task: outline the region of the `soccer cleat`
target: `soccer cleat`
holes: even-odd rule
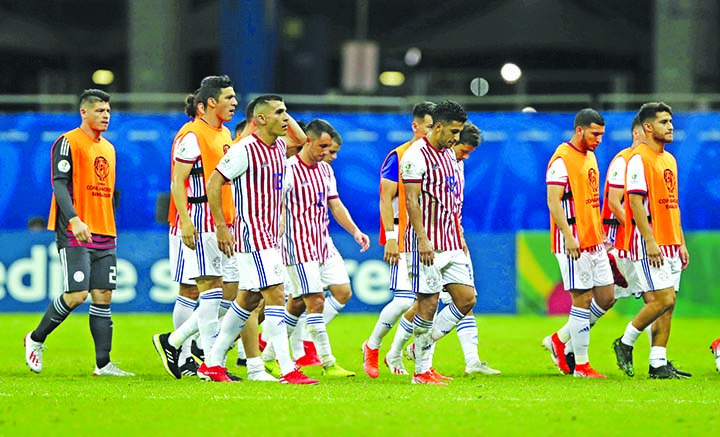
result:
[[[571,371],[566,360],[565,349],[565,344],[561,341],[556,332],[550,336],[546,336],[543,340],[542,344],[551,354],[552,361],[563,374],[571,374]]]
[[[180,371],[182,376],[197,376],[197,371],[199,367],[198,363],[197,363],[193,357],[187,357],[185,363],[180,367]]]
[[[169,344],[169,333],[157,334],[153,336],[153,344],[162,361],[163,366],[168,374],[176,379],[181,379],[182,375],[178,364],[179,358],[180,350]]]
[[[617,263],[614,255],[608,252],[607,254],[611,268],[614,280],[614,284],[622,288],[628,288],[628,283],[622,272],[621,272],[617,266]]]
[[[313,342],[311,341],[303,341],[303,345],[304,353],[307,355],[316,355],[317,357],[317,351],[315,346]]]
[[[308,377],[298,370],[295,370],[285,375],[282,376],[279,381],[282,384],[312,385],[319,384],[319,381]]]
[[[32,372],[39,373],[42,371],[42,360],[43,350],[48,349],[43,343],[39,343],[32,340],[30,331],[24,338],[25,354],[26,363]]]
[[[229,377],[227,373],[227,369],[220,366],[215,366],[209,367],[204,363],[200,365],[197,371],[197,374],[200,379],[204,381],[227,382],[233,382],[233,380]]]
[[[323,367],[322,372],[322,376],[333,377],[352,377],[357,376],[355,372],[347,370],[343,368],[337,364],[333,364],[332,366]]]
[[[565,354],[565,361],[567,365],[570,372],[571,373],[575,372],[574,371],[575,365],[575,356],[573,352],[568,352],[570,353]]]
[[[430,368],[429,372],[433,375],[434,378],[440,381],[450,381],[454,379],[455,378],[445,376],[436,371],[434,368]]]
[[[378,359],[379,361],[379,349],[373,349],[369,348],[366,341],[362,344],[363,360],[363,367],[365,372],[369,377],[374,379],[379,376]]]
[[[296,366],[301,367],[321,366],[322,362],[319,357],[315,353],[314,355],[310,355],[306,353],[306,354],[301,357],[295,361]]]
[[[712,352],[715,357],[716,363],[716,369],[719,373],[720,371],[720,338],[714,340],[710,347],[710,348]]]
[[[423,384],[445,386],[449,385],[445,382],[435,378],[431,371],[427,371],[420,374],[415,373],[412,378],[411,383],[414,384]]]
[[[195,340],[192,340],[191,345],[191,356],[197,361],[195,362],[201,363],[205,361],[205,357],[204,350],[200,348]]]
[[[276,360],[266,360],[268,361],[264,361],[264,365],[265,371],[266,371],[270,374],[275,377],[279,377],[281,374],[281,370],[279,364]]]
[[[247,377],[247,381],[270,382],[279,382],[279,379],[273,376],[267,372],[263,369],[255,372],[248,372]]]
[[[670,368],[668,364],[658,367],[649,366],[649,375],[648,375],[650,379],[685,379],[682,378]]]
[[[127,377],[131,377],[136,375],[134,373],[125,371],[121,369],[111,362],[110,362],[103,367],[104,368],[99,368],[96,366],[94,371],[92,375],[95,376],[104,376]]]
[[[634,375],[633,358],[633,347],[622,343],[621,338],[617,338],[613,343],[613,347],[616,357],[617,363],[620,369],[627,375],[631,377],[635,376]]]
[[[413,362],[416,358],[415,350],[415,346],[414,342],[413,342],[406,347],[403,352],[405,358]]]
[[[501,374],[501,371],[492,368],[484,361],[473,364],[472,366],[466,367],[465,371],[465,375],[474,375],[478,374],[495,375]]]
[[[232,382],[238,382],[243,380],[241,377],[230,372],[225,368],[226,373]]]
[[[667,365],[669,369],[673,371],[680,379],[688,379],[692,377],[692,374],[688,372],[683,371],[676,368],[672,362],[668,361]]]
[[[263,340],[262,336],[262,332],[258,334],[258,339],[259,351],[262,352],[264,351],[267,345],[267,342]]]
[[[576,365],[574,371],[573,375],[577,378],[583,378],[602,379],[607,378],[607,376],[599,373],[591,367],[590,363],[586,363],[584,364],[580,364]]]
[[[383,361],[392,374],[399,375],[407,375],[409,374],[405,368],[403,362],[402,357],[398,356],[399,357],[392,357],[387,354]]]

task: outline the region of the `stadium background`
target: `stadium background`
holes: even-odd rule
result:
[[[170,140],[187,118],[180,112],[183,93],[192,90],[203,76],[220,72],[232,75],[243,105],[253,93],[271,90],[285,94],[291,111],[301,121],[323,116],[339,129],[346,143],[335,165],[342,198],[363,230],[373,237],[373,249],[360,255],[351,239],[333,224],[334,239],[349,264],[355,296],[345,311],[376,311],[390,296],[385,288],[387,273],[377,241],[377,171],[386,151],[410,137],[408,108],[417,100],[452,97],[471,109],[471,119],[484,131],[485,141],[468,162],[465,224],[475,266],[479,313],[559,313],[567,309],[567,296],[558,289],[559,274],[548,248],[544,169],[555,145],[571,136],[572,114],[586,105],[600,109],[608,122],[606,139],[597,154],[603,175],[613,154],[630,143],[629,126],[635,108],[645,100],[663,99],[675,107],[676,139],[670,148],[679,160],[682,214],[692,261],[684,277],[676,315],[720,315],[717,268],[718,228],[720,115],[712,110],[719,108],[718,28],[706,25],[720,16],[715,1],[677,2],[669,0],[611,1],[599,6],[590,1],[487,1],[478,9],[469,1],[448,1],[438,10],[435,2],[415,1],[410,12],[404,2],[356,1],[353,8],[330,2],[212,0],[208,1],[128,0],[104,4],[104,20],[92,19],[94,1],[73,2],[62,0],[44,8],[35,2],[0,1],[4,25],[0,30],[0,148],[0,312],[43,311],[60,286],[52,233],[26,231],[27,218],[46,215],[50,199],[49,146],[58,135],[79,123],[74,102],[81,88],[99,86],[113,93],[113,116],[108,136],[118,150],[119,228],[119,286],[114,298],[114,311],[170,311],[176,291],[168,276],[166,227],[156,221],[156,201],[168,189]],[[370,41],[380,54],[362,59],[355,76],[344,76],[350,54],[343,43]],[[502,82],[496,70],[509,59],[523,67],[524,77],[516,83]],[[469,81],[476,76],[488,77],[492,91],[482,99],[469,95]],[[398,69],[407,79],[398,86],[383,86],[371,73]],[[89,78],[99,68],[114,72],[114,82],[95,86]],[[421,49],[423,59],[413,66],[402,58],[412,46]],[[203,26],[203,37],[185,29],[196,23],[216,22],[217,26]],[[632,302],[623,302],[617,312],[631,311]],[[534,106],[539,113],[519,112],[525,106]],[[259,27],[236,25],[263,22]]]

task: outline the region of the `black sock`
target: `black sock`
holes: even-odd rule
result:
[[[110,362],[110,353],[112,345],[112,335],[113,327],[110,306],[109,304],[90,304],[89,317],[90,330],[95,344],[96,360],[96,364],[98,368],[102,368]]]
[[[36,342],[44,343],[48,335],[64,321],[73,309],[68,306],[64,300],[63,295],[60,295],[51,301],[37,328],[31,333],[31,339]]]

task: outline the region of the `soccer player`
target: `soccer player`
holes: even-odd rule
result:
[[[710,348],[715,358],[716,365],[716,369],[719,373],[720,371],[720,338],[718,338],[711,344]]]
[[[285,229],[281,242],[284,262],[287,268],[290,299],[288,303],[285,321],[289,331],[293,330],[301,314],[307,310],[306,323],[322,363],[324,376],[355,376],[355,372],[347,371],[338,365],[332,352],[326,329],[323,277],[332,286],[348,278],[343,266],[332,263],[328,245],[329,208],[338,221],[354,238],[364,251],[369,247],[369,239],[355,224],[347,210],[340,202],[332,167],[323,160],[332,144],[334,129],[327,121],[316,119],[308,124],[306,130],[308,141],[299,152],[288,160],[284,185]],[[333,277],[341,277],[339,281]]]
[[[437,324],[454,326],[469,313],[475,303],[475,292],[468,258],[462,247],[462,236],[459,222],[460,214],[460,204],[456,194],[458,177],[457,160],[451,148],[457,141],[468,116],[462,106],[453,101],[442,101],[432,110],[433,127],[427,136],[415,142],[408,149],[399,163],[406,194],[406,207],[410,226],[406,229],[404,237],[404,251],[411,254],[407,262],[411,284],[416,291],[417,311],[413,321],[413,331],[416,347],[415,371],[411,382],[417,384],[447,385],[431,367],[432,349],[439,338],[434,335],[433,323],[438,303],[438,296],[444,287],[454,300],[444,318],[438,318]]]
[[[401,324],[397,331],[391,352],[383,360],[393,374],[407,375],[402,358],[402,348],[412,334],[412,321],[404,320],[401,316],[415,303],[415,295],[410,284],[404,254],[399,252],[403,245],[404,231],[407,225],[407,213],[405,207],[405,189],[400,174],[399,163],[407,149],[415,142],[424,137],[433,128],[432,111],[435,105],[431,102],[420,102],[413,107],[411,128],[413,132],[413,138],[409,141],[391,151],[386,157],[381,169],[380,192],[380,219],[381,223],[380,244],[384,246],[384,259],[390,266],[390,281],[389,288],[393,293],[393,298],[382,310],[370,336],[362,345],[364,370],[368,376],[376,379],[379,375],[379,350],[383,339],[399,319]],[[399,347],[394,347],[397,342]]]
[[[243,273],[237,297],[224,319],[217,339],[199,372],[205,367],[206,374],[214,381],[229,382],[226,369],[223,365],[226,351],[243,328],[252,311],[264,298],[265,332],[273,345],[281,368],[281,383],[298,384],[317,384],[318,381],[307,377],[295,367],[289,353],[285,321],[284,266],[278,244],[283,181],[285,172],[287,142],[283,139],[289,131],[294,134],[291,145],[296,146],[305,142],[306,137],[288,113],[283,99],[276,95],[264,95],[257,98],[254,107],[254,117],[257,128],[255,133],[237,142],[220,162],[208,182],[208,197],[213,216],[219,219],[222,215],[223,194],[221,188],[228,181],[232,181],[235,191],[235,205],[238,215],[237,240],[226,225],[217,225],[217,245],[227,256],[231,256],[238,250],[238,265]]]
[[[601,144],[606,122],[597,111],[588,108],[577,112],[574,122],[574,132],[571,140],[558,146],[549,162],[546,175],[547,191],[547,202],[551,218],[551,248],[558,261],[565,289],[571,294],[572,304],[567,324],[544,341],[552,340],[552,344],[547,346],[551,348],[554,360],[563,373],[570,373],[562,347],[568,340],[572,342],[575,357],[574,376],[588,378],[606,378],[591,367],[588,355],[590,336],[591,302],[596,298],[601,308],[610,308],[609,302],[613,301],[613,277],[610,264],[604,244],[599,199],[599,171],[594,151]]]
[[[625,194],[627,199],[625,206],[626,225],[623,249],[629,252],[632,263],[629,267],[638,278],[645,293],[652,293],[654,298],[646,302],[639,312],[627,326],[624,335],[612,342],[618,365],[628,376],[634,376],[633,355],[633,346],[642,331],[664,314],[673,310],[682,272],[689,265],[689,254],[686,247],[681,222],[677,165],[674,157],[665,148],[673,139],[672,108],[663,102],[648,102],[640,108],[638,116],[645,133],[645,142],[634,149],[627,162]],[[679,377],[667,364],[666,348],[670,330],[654,335],[650,356],[649,377],[659,379],[674,379]]]
[[[114,217],[113,198],[116,176],[116,156],[114,146],[101,135],[107,131],[111,114],[110,95],[99,89],[87,89],[79,97],[80,126],[60,136],[51,148],[53,195],[47,228],[55,231],[57,247],[62,264],[64,277],[64,292],[51,302],[37,327],[24,337],[26,363],[32,372],[41,373],[45,339],[90,295],[89,324],[95,347],[95,363],[94,376],[135,376],[119,368],[110,359],[113,329],[110,305],[113,291],[116,287],[116,226]]]

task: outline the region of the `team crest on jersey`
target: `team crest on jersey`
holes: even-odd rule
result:
[[[669,169],[665,169],[663,173],[663,178],[665,182],[668,192],[674,192],[675,188],[675,180],[674,173]]]
[[[593,168],[588,169],[588,181],[594,193],[597,193],[599,187],[597,171]]]
[[[110,166],[106,158],[102,156],[97,156],[94,161],[94,170],[96,175],[101,182],[105,181],[110,172]]]
[[[70,163],[66,160],[62,160],[58,162],[58,170],[62,172],[63,173],[67,173],[70,169]]]

